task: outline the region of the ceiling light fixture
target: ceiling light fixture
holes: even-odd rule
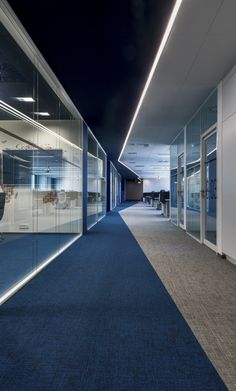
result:
[[[118,160],[121,164],[120,160],[125,148],[132,130],[140,109],[146,94],[151,81],[159,61],[164,49],[171,32],[173,26],[181,5],[183,0],[176,0],[175,4],[168,23],[160,45],[153,64],[152,66],[146,82],[142,93],[137,107],[132,120],[123,146],[119,156]]]
[[[17,100],[21,102],[35,102],[35,100],[31,97],[16,97]]]
[[[47,112],[34,112],[33,114],[41,116],[47,116],[47,117],[51,115]]]

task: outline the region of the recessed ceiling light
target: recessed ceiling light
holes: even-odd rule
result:
[[[34,112],[35,115],[44,116],[49,116],[51,115],[47,112]]]
[[[23,102],[35,102],[35,100],[31,97],[16,97],[17,100]]]

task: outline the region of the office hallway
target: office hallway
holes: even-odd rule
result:
[[[218,256],[206,246],[200,244],[189,236],[169,222],[167,218],[163,218],[158,210],[140,203],[122,211],[121,215],[138,242],[163,283],[208,356],[224,380],[228,388],[232,391],[236,391],[236,331],[235,327],[236,321],[236,266]]]
[[[0,308],[1,351],[0,358],[0,391],[170,391],[222,391],[227,389],[198,342],[134,237],[118,213],[123,208],[118,208],[109,214],[54,261],[19,292]],[[137,211],[136,205],[121,212],[123,218],[128,220],[127,214]]]

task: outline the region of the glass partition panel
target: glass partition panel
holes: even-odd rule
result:
[[[212,134],[203,140],[204,144],[204,149],[203,147],[204,155],[204,175],[203,175],[205,183],[204,184],[204,200],[205,224],[204,231],[206,240],[215,245],[217,240],[217,143],[216,130]]]
[[[0,292],[1,296],[15,284],[21,280],[35,269],[36,265],[35,248],[36,250],[36,237],[33,235],[36,217],[33,211],[33,191],[31,183],[32,179],[31,170],[31,161],[25,152],[29,150],[31,155],[37,152],[36,148],[32,145],[20,140],[8,131],[6,133],[1,126],[0,135],[0,145],[1,165],[0,170],[1,174],[0,195]]]
[[[192,120],[187,126],[186,132],[186,136],[187,154],[186,158],[187,166],[187,205],[186,228],[188,233],[189,233],[198,239],[200,239],[200,141],[201,119],[200,111]]]
[[[171,221],[175,223],[176,225],[178,222],[178,214],[177,195],[177,168],[175,169],[171,169],[171,177],[170,175],[171,181]]]
[[[82,210],[81,206],[82,192],[82,151],[81,147],[82,129],[82,120],[71,115],[34,66],[5,29],[0,25],[0,37],[1,43],[0,54],[1,62],[0,85],[0,236],[0,296],[17,283],[36,270],[40,265],[53,257],[81,233],[82,221]]]
[[[0,79],[0,101],[1,105],[5,105],[7,110],[11,111],[11,108],[13,108],[21,113],[26,115],[31,118],[33,118],[36,105],[37,105],[36,99],[37,73],[36,69],[22,51],[15,41],[0,22],[0,62],[1,66]],[[1,111],[1,115],[5,118],[6,114]]]
[[[88,183],[87,206],[87,225],[88,229],[98,221],[102,217],[106,214],[106,155],[93,135],[91,131],[89,131],[88,136]]]
[[[98,146],[98,219],[102,217],[106,214],[106,156],[102,149]]]
[[[203,133],[206,131],[217,122],[217,90],[215,90],[210,96],[205,103],[201,109],[201,133]]]
[[[111,198],[110,196],[111,204],[111,211],[116,205],[116,182],[115,169],[113,165],[111,163],[110,168],[110,184]]]
[[[97,203],[98,191],[98,161],[97,157],[93,155],[88,152],[88,185],[87,206],[87,224],[89,229],[93,224],[97,223],[98,217]]]
[[[178,202],[179,224],[183,226],[184,226],[185,220],[184,211],[185,213],[185,196],[184,198],[185,192],[184,185],[185,181],[184,166],[184,153],[178,157],[179,162],[178,163],[178,195],[179,193]]]
[[[178,156],[184,153],[184,130],[182,130],[178,136],[175,142],[176,142],[177,146],[177,154]]]
[[[117,194],[117,204],[118,206],[121,202],[121,176],[119,173],[117,178],[118,178]]]
[[[120,204],[121,200],[121,177],[114,165],[110,161],[110,208],[111,210]]]
[[[178,218],[177,197],[177,168],[178,164],[177,145],[177,141],[175,140],[170,146],[170,178],[171,184],[170,182],[171,195],[170,193],[171,201],[171,209],[170,213],[171,217],[171,221],[175,223],[176,225],[178,222]]]

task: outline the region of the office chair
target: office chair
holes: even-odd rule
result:
[[[0,195],[0,222],[2,219],[4,214],[5,204],[5,200],[6,196],[5,198],[6,194],[3,192],[1,192]],[[4,240],[3,235],[2,237],[2,232],[0,232],[0,241]]]

